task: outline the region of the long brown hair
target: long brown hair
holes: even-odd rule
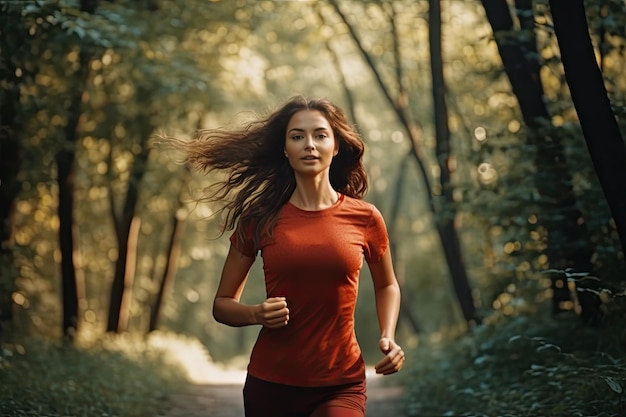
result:
[[[246,227],[254,227],[254,244],[257,249],[262,236],[271,236],[282,206],[288,201],[296,186],[294,172],[284,154],[287,124],[293,115],[301,110],[317,110],[328,120],[339,149],[330,166],[330,183],[336,191],[355,198],[363,198],[367,190],[367,176],[362,163],[364,144],[360,135],[349,122],[341,109],[326,99],[297,96],[290,99],[283,106],[266,117],[248,123],[239,130],[205,129],[196,131],[191,141],[179,143],[186,155],[185,162],[203,172],[222,171],[227,174],[224,179],[213,184],[206,189],[203,201],[219,201],[223,203],[221,210],[226,213],[221,232],[234,229],[239,222],[237,238],[243,241]]]

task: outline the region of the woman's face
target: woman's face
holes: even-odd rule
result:
[[[328,172],[333,158],[338,152],[338,147],[334,137],[332,129],[327,119],[318,110],[301,110],[292,116],[287,126],[284,150],[291,166],[297,174],[316,175],[325,171]]]

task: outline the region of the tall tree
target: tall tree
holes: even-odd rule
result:
[[[23,46],[28,38],[26,30],[23,26],[20,17],[21,9],[12,4],[1,4],[0,9],[2,30],[0,30],[0,53],[2,57],[0,67],[0,79],[4,80],[4,85],[0,92],[0,258],[1,262],[0,273],[0,334],[4,324],[11,322],[13,314],[12,305],[12,295],[14,291],[14,280],[12,269],[13,228],[16,198],[20,189],[20,184],[17,178],[22,162],[22,147],[20,135],[22,129],[19,115],[20,105],[20,90],[25,70],[19,63],[18,52],[26,50]]]
[[[515,0],[515,6],[519,22],[519,31],[515,26],[507,0],[482,0],[488,21],[493,29],[495,39],[506,74],[517,99],[524,122],[527,127],[527,140],[535,149],[534,163],[536,168],[535,185],[541,198],[538,215],[540,225],[546,230],[548,244],[545,250],[551,269],[555,271],[572,269],[578,272],[592,273],[591,259],[593,252],[583,215],[578,206],[572,185],[572,176],[568,169],[561,139],[552,123],[545,101],[543,85],[541,80],[533,17],[532,0]],[[562,302],[571,300],[566,274],[559,272],[551,272],[553,296],[552,304],[554,314],[562,310]],[[601,313],[594,295],[590,293],[580,298],[585,320],[597,321]]]
[[[59,241],[61,256],[62,304],[63,308],[62,319],[62,330],[65,338],[72,340],[78,327],[79,305],[79,299],[77,278],[74,260],[76,233],[74,222],[74,187],[75,165],[75,147],[80,135],[79,124],[82,112],[82,103],[89,75],[89,63],[92,57],[86,47],[81,47],[78,56],[73,77],[75,87],[68,101],[67,116],[67,123],[65,127],[65,143],[56,154],[58,192]],[[98,0],[80,0],[80,12],[87,14],[93,14],[97,6]]]
[[[137,210],[141,182],[146,172],[150,151],[149,140],[154,131],[153,116],[149,107],[144,107],[133,121],[138,129],[139,143],[133,159],[130,175],[127,182],[127,189],[120,216],[114,215],[118,250],[118,255],[115,265],[115,270],[110,292],[109,303],[108,319],[106,328],[107,332],[122,332],[127,330],[132,298],[132,290],[134,281],[136,258],[136,250],[138,245],[140,220]],[[150,91],[140,86],[138,92],[138,97],[143,100],[150,96]],[[110,210],[115,211],[115,207],[113,204]]]
[[[451,158],[450,133],[446,100],[446,88],[443,67],[442,38],[441,5],[440,0],[429,0],[429,10],[428,14],[429,28],[429,39],[435,133],[436,137],[436,158],[439,168],[438,188],[440,189],[440,208],[435,218],[446,260],[451,272],[452,283],[463,314],[467,321],[476,320],[475,307],[468,275],[464,262],[460,241],[456,231],[455,220],[457,216],[456,204],[453,195],[452,175],[450,162]]]
[[[626,255],[626,180],[626,146],[613,112],[601,72],[597,62],[590,36],[583,0],[550,0],[549,3],[555,31],[561,54],[565,75],[593,164],[617,228],[622,248],[622,253]]]

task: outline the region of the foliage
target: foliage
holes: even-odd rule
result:
[[[551,119],[538,130],[545,138],[552,138],[563,146],[567,165],[567,175],[556,176],[548,167],[533,163],[538,148],[528,144],[527,137],[533,133],[524,127],[515,111],[516,104],[509,105],[512,94],[508,87],[490,92],[489,102],[497,103],[499,120],[509,122],[491,125],[491,117],[468,116],[475,121],[485,120],[485,125],[474,128],[472,150],[467,159],[471,175],[457,184],[464,198],[459,202],[465,209],[462,215],[468,226],[467,236],[484,236],[484,243],[479,253],[475,252],[475,242],[468,239],[468,259],[474,255],[484,261],[475,277],[486,307],[492,306],[508,314],[514,310],[499,301],[503,299],[533,304],[532,295],[516,291],[523,287],[546,286],[545,297],[552,294],[544,275],[535,273],[558,265],[546,253],[591,248],[593,271],[576,271],[596,273],[605,285],[623,286],[624,264],[616,231],[591,163],[563,75],[547,2],[535,2],[535,31],[540,63],[543,67],[541,75]],[[588,13],[594,41],[603,48],[603,71],[615,103],[623,103],[623,79],[620,75],[623,58],[620,52],[625,39],[613,30],[604,31],[604,27],[612,28],[616,15],[607,11],[625,7],[617,1],[589,1]],[[585,227],[589,235],[573,241],[562,227],[549,233],[542,225],[548,219],[553,225],[564,219],[564,212],[550,207],[555,202],[538,194],[536,184],[541,184],[546,194],[558,196],[561,189],[573,187],[576,206],[582,212],[577,222]],[[500,63],[485,59],[481,66],[468,69],[473,72],[481,71],[498,83],[502,81]],[[483,50],[481,42],[476,42],[472,58]],[[568,301],[562,308],[574,308],[575,304]],[[467,178],[477,179],[468,183]]]
[[[38,339],[26,339],[3,344],[0,358],[0,416],[67,416],[98,417],[109,416],[140,417],[157,415],[167,403],[169,393],[190,380],[180,362],[175,361],[164,340],[172,342],[177,348],[185,344],[187,354],[202,351],[188,341],[178,340],[172,334],[154,343],[149,340],[122,338],[102,339],[80,347],[54,343]]]
[[[407,389],[407,415],[412,416],[568,416],[621,416],[626,410],[626,355],[624,334],[619,323],[625,318],[626,306],[621,305],[621,313],[611,326],[603,329],[584,327],[570,316],[561,318],[546,317],[542,314],[521,315],[514,318],[492,317],[490,322],[477,327],[463,337],[438,345],[425,345],[416,350],[408,360],[414,364],[404,377]]]

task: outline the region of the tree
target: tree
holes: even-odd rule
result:
[[[16,198],[21,188],[17,178],[22,162],[22,144],[20,140],[21,127],[20,116],[20,88],[23,78],[25,69],[20,67],[21,62],[18,52],[25,50],[24,46],[27,38],[26,31],[19,16],[21,10],[13,5],[9,4],[1,4],[0,8],[2,27],[0,34],[0,51],[3,56],[0,67],[0,78],[5,83],[0,92],[0,258],[2,265],[0,272],[0,334],[4,324],[12,321],[12,295],[14,288],[12,269],[13,228]]]
[[[62,329],[65,337],[72,341],[78,327],[79,305],[78,285],[74,260],[76,233],[73,217],[74,213],[74,195],[75,147],[80,135],[79,126],[82,109],[83,96],[89,75],[89,63],[91,59],[91,53],[85,46],[81,44],[74,73],[72,77],[76,87],[68,101],[69,105],[67,109],[67,123],[65,127],[65,143],[56,154],[57,174],[57,181],[59,189],[58,204],[59,230],[59,239],[61,258],[62,299],[63,313]],[[80,12],[89,15],[95,12],[98,0],[80,0]]]
[[[154,131],[154,116],[150,107],[146,106],[140,112],[134,121],[138,134],[138,147],[134,155],[121,212],[119,216],[115,215],[116,208],[114,203],[111,207],[114,220],[118,249],[118,255],[115,265],[115,270],[110,293],[108,319],[106,328],[108,332],[122,332],[127,330],[132,298],[132,290],[134,281],[136,258],[136,253],[139,237],[140,218],[137,212],[137,208],[142,179],[146,171],[151,149],[149,145],[149,141]],[[138,97],[143,100],[151,96],[150,90],[139,86]]]
[[[457,215],[456,205],[453,195],[452,175],[450,162],[451,158],[450,133],[448,122],[448,110],[446,102],[446,88],[443,69],[442,42],[441,7],[440,0],[429,0],[429,33],[430,61],[436,142],[436,157],[440,171],[438,183],[441,194],[439,198],[441,202],[439,211],[435,218],[447,263],[451,271],[452,282],[464,316],[468,322],[481,322],[476,314],[472,292],[464,262],[459,238],[456,231],[455,222]]]
[[[482,0],[488,21],[493,29],[495,39],[505,71],[518,102],[524,123],[527,127],[527,141],[535,148],[534,159],[535,167],[534,182],[541,199],[538,203],[538,223],[546,230],[548,243],[545,250],[551,269],[555,271],[551,273],[553,296],[552,308],[554,313],[564,310],[560,303],[571,300],[567,277],[561,272],[568,269],[588,273],[592,271],[591,257],[593,252],[583,215],[578,207],[559,132],[553,127],[545,101],[545,96],[540,74],[540,66],[537,59],[538,55],[534,31],[532,0],[516,0],[515,5],[521,29],[516,31],[507,0]],[[589,293],[590,300],[581,297],[582,316],[588,321],[597,321],[600,315],[597,300],[593,300],[594,296]]]
[[[566,78],[590,155],[618,231],[623,254],[626,254],[626,182],[622,180],[626,175],[626,146],[613,112],[601,72],[598,66],[589,32],[583,0],[549,0],[555,32],[559,46]]]

